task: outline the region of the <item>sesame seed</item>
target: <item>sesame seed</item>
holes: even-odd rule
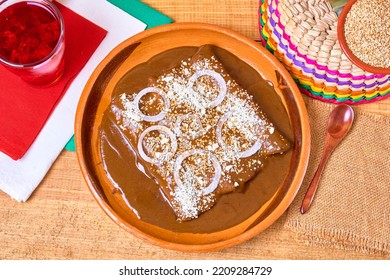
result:
[[[208,210],[215,204],[218,187],[215,192],[205,194],[204,190],[212,183],[215,178],[216,169],[215,164],[211,159],[212,154],[220,166],[219,187],[224,183],[230,184],[232,191],[245,181],[238,175],[246,171],[259,172],[264,163],[258,158],[262,152],[267,151],[266,141],[275,129],[262,112],[249,93],[238,85],[223,69],[222,64],[212,55],[207,58],[202,58],[192,62],[191,58],[183,61],[177,66],[163,74],[150,86],[160,89],[164,94],[170,105],[168,112],[158,124],[165,126],[177,137],[177,149],[172,156],[171,139],[163,133],[150,133],[145,136],[142,144],[148,157],[159,159],[158,163],[152,164],[148,169],[164,181],[162,189],[171,205],[179,221],[183,221],[197,218],[203,212]],[[147,128],[157,123],[145,121],[141,118],[134,102],[137,93],[125,93],[120,96],[121,109],[118,120],[120,127],[126,128],[131,127],[137,141],[140,134]],[[183,160],[178,173],[182,184],[178,184],[175,178],[175,162],[181,154],[193,150],[203,150],[204,154],[192,155]],[[155,95],[151,101],[146,99],[141,104],[146,114],[159,98]],[[260,146],[253,152],[258,156],[251,158],[252,154],[243,160],[241,154],[255,145],[260,140]],[[212,75],[200,75],[194,82],[190,79],[199,72],[207,73],[212,70],[218,74]],[[221,87],[219,77],[225,84]],[[222,95],[221,101],[214,102]],[[151,109],[159,111],[159,107]]]
[[[390,22],[388,13],[390,9],[390,1],[386,0],[357,0],[352,6],[346,18],[344,30],[346,41],[348,46],[354,55],[362,61],[372,66],[378,67],[389,68],[390,66]]]

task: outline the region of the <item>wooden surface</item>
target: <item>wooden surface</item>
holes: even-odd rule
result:
[[[132,236],[120,228],[104,214],[92,197],[80,173],[75,153],[64,150],[41,184],[26,203],[18,203],[0,191],[0,259],[384,259],[382,254],[367,254],[330,248],[309,247],[304,238],[296,235],[292,232],[283,229],[283,216],[271,227],[256,237],[245,243],[222,251],[206,253],[182,253],[159,248],[148,244]],[[181,1],[171,0],[149,0],[144,1],[179,22],[190,21],[211,23],[229,27],[246,35],[254,40],[258,39],[257,20],[257,0],[214,1],[192,0]],[[358,107],[363,110],[390,115],[390,97],[386,100]]]

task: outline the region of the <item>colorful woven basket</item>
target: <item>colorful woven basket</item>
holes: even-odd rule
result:
[[[259,17],[259,25],[261,37],[264,46],[280,60],[290,72],[304,94],[327,102],[353,104],[360,104],[380,100],[390,96],[390,75],[375,74],[364,71],[352,63],[342,51],[337,38],[337,26],[338,16],[333,10],[328,0],[260,0]]]

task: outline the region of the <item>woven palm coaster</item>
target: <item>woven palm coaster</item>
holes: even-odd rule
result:
[[[260,0],[259,17],[259,26],[263,44],[284,64],[300,87],[301,91],[307,95],[331,103],[337,103],[358,104],[371,102],[390,97],[390,75],[368,73],[352,63],[342,51],[337,38],[337,30],[338,16],[331,6],[328,0]]]

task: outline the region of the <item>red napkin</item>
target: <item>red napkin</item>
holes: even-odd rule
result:
[[[108,32],[59,3],[55,2],[63,16],[65,24],[65,70],[63,76],[60,81],[51,86],[42,88],[32,86],[22,81],[19,77],[0,66],[0,150],[9,156],[13,159],[19,159],[24,155],[31,145],[65,92],[70,83],[74,79],[84,66]]]

